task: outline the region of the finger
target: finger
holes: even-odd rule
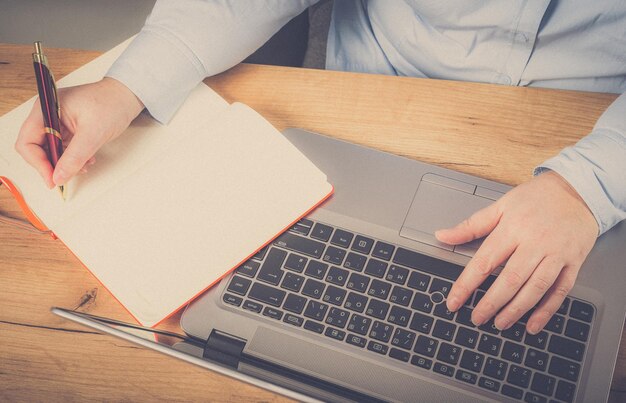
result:
[[[53,175],[53,182],[58,185],[63,185],[79,172],[102,145],[103,141],[102,142],[93,138],[93,136],[76,134],[73,138],[59,160],[55,168]]]
[[[579,267],[566,266],[559,274],[556,280],[550,289],[545,295],[529,319],[527,325],[527,331],[531,334],[537,334],[543,329],[553,315],[557,312],[564,300],[571,290],[574,285],[577,275]]]
[[[499,208],[499,204],[497,202],[476,212],[468,218],[452,228],[439,230],[435,232],[436,238],[440,241],[451,245],[462,244],[485,236],[491,232],[495,228],[499,221],[501,216],[501,212]]]
[[[525,313],[535,306],[544,296],[552,286],[558,277],[563,268],[563,264],[561,260],[550,257],[546,257],[539,264],[528,280],[522,287],[513,299],[498,315],[496,319],[498,323],[505,323],[509,326],[514,323]],[[547,316],[546,323],[556,310]]]
[[[33,107],[29,115],[22,125],[15,144],[15,149],[29,165],[35,168],[49,188],[53,188],[54,184],[52,180],[52,175],[53,169],[51,164],[48,159],[45,149],[46,140],[41,113],[37,108]]]
[[[519,246],[514,252],[497,278],[475,308],[473,316],[478,321],[487,320],[495,315],[504,306],[515,297],[518,292],[531,276],[542,260],[542,256],[536,252],[536,248]],[[508,316],[499,315],[495,324],[497,328],[501,330],[510,324],[503,321]]]
[[[473,257],[466,266],[459,277],[455,282],[451,289],[447,299],[447,306],[450,311],[456,311],[471,295],[476,288],[486,279],[489,274],[513,253],[517,245],[513,240],[513,237],[509,236],[499,227],[494,230],[485,240]]]

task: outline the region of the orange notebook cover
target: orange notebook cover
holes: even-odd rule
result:
[[[50,229],[124,306],[143,325],[154,326],[190,301],[327,198],[333,192],[326,176],[268,122],[251,108],[239,103],[229,104],[202,82],[192,93],[169,124],[161,125],[143,112],[125,133],[98,151],[97,161],[88,174],[78,176],[67,185],[67,201],[63,201],[56,190],[48,190],[36,172],[22,160],[13,147],[20,127],[34,103],[33,98],[0,118],[0,175],[19,194],[42,225]],[[127,41],[57,82],[60,88],[99,80],[127,45]]]

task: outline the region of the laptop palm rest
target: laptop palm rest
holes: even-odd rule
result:
[[[475,194],[478,186],[430,173],[425,175],[420,182],[400,232],[400,236],[451,251],[455,250],[453,246],[438,241],[434,235],[436,230],[455,226],[475,212],[491,204],[494,200]],[[480,242],[474,242],[471,246],[472,250],[478,248]]]
[[[453,403],[484,401],[485,397],[471,394],[447,385],[444,389],[440,383],[429,379],[380,366],[373,361],[367,360],[345,353],[338,349],[333,349],[312,343],[266,327],[259,327],[251,341],[246,345],[245,352],[254,356],[326,381],[350,388],[358,388],[357,392],[362,392],[384,400],[391,399],[399,401],[417,401],[422,396],[426,397],[439,396],[442,401]],[[373,390],[384,390],[390,395],[382,396],[375,394]],[[419,379],[428,380],[420,383]]]

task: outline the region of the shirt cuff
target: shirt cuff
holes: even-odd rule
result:
[[[204,68],[193,52],[181,41],[177,37],[166,30],[155,27],[144,27],[105,75],[121,82],[129,88],[143,103],[152,116],[161,123],[166,123],[170,120],[189,94],[206,76]]]
[[[623,174],[626,170],[626,142],[621,135],[610,130],[602,129],[597,129],[571,147],[565,148],[556,156],[546,161],[534,169],[533,175],[537,175],[546,170],[555,171],[571,185],[586,203],[595,218],[599,228],[599,235],[601,235],[626,218],[626,187],[622,182]]]

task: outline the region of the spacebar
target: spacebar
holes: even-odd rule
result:
[[[450,280],[456,280],[460,275],[464,267],[434,258],[409,250],[402,248],[398,248],[393,258],[393,262],[416,270],[446,278]]]

